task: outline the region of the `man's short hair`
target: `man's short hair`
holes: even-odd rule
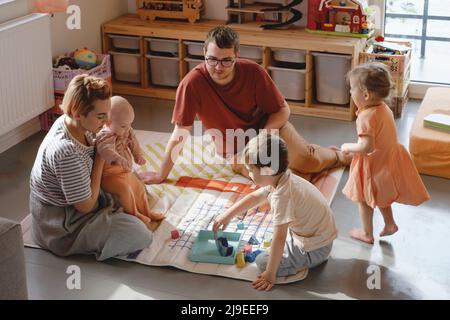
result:
[[[205,50],[211,42],[215,43],[218,47],[222,49],[229,48],[234,48],[234,52],[237,53],[239,50],[239,46],[240,42],[238,33],[233,30],[229,27],[225,26],[219,26],[209,31],[209,32],[205,41]]]

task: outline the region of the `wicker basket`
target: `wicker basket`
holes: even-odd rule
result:
[[[97,54],[97,66],[89,70],[80,69],[70,70],[59,70],[55,68],[53,69],[54,89],[55,104],[53,108],[40,115],[41,126],[42,130],[48,131],[57,117],[59,117],[63,112],[59,107],[64,97],[64,94],[67,89],[69,84],[74,77],[78,75],[85,74],[107,80],[112,87],[111,66],[111,60],[110,55]]]

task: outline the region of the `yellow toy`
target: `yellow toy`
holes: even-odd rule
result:
[[[245,257],[245,253],[241,251],[242,252],[238,252],[236,256],[236,265],[238,268],[242,268],[246,266]]]
[[[97,64],[97,55],[92,51],[86,48],[81,48],[83,49],[77,49],[74,53],[74,58],[77,64],[83,69],[89,70],[90,69],[94,68]]]
[[[262,246],[265,250],[266,249],[270,247],[271,245],[271,244],[270,240],[264,240]]]

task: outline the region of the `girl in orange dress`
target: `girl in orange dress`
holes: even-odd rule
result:
[[[369,63],[355,67],[348,75],[351,89],[351,96],[357,107],[357,118],[356,122],[358,137],[357,143],[346,143],[341,146],[342,152],[354,155],[351,164],[349,178],[343,190],[344,194],[351,200],[358,203],[360,215],[362,222],[362,229],[355,229],[350,232],[351,237],[370,244],[374,244],[373,229],[373,214],[375,206],[379,208],[385,223],[384,229],[380,232],[380,237],[391,235],[398,231],[398,227],[394,219],[391,206],[393,202],[417,206],[429,199],[429,195],[407,150],[398,142],[396,128],[392,112],[383,101],[389,96],[391,87],[391,79],[389,71],[383,63]]]

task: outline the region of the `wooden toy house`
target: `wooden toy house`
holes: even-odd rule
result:
[[[373,33],[373,24],[364,4],[358,0],[308,0],[308,15],[307,30],[312,32],[325,33],[340,35],[364,37],[370,37]]]

